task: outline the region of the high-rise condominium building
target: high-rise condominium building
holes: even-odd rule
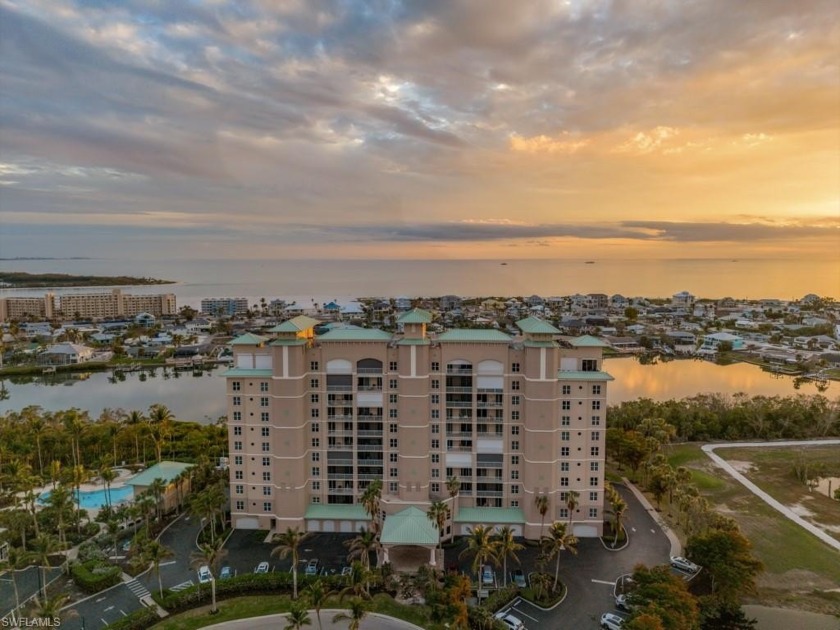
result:
[[[176,298],[174,294],[124,294],[120,288],[106,293],[82,294],[71,293],[59,295],[56,307],[56,294],[46,293],[44,298],[23,298],[13,297],[0,299],[0,321],[35,319],[52,319],[57,316],[66,319],[112,319],[130,317],[143,313],[148,313],[156,317],[176,315]]]
[[[383,480],[381,507],[385,521],[399,514],[423,518],[432,501],[441,500],[451,507],[445,533],[461,534],[474,525],[510,525],[519,536],[538,537],[543,520],[570,522],[576,536],[600,536],[603,528],[606,388],[612,377],[602,370],[602,342],[592,337],[564,338],[547,322],[531,317],[517,322],[520,334],[512,337],[496,329],[456,329],[437,334],[426,333],[431,314],[416,308],[399,317],[400,334],[373,329],[337,328],[316,337],[314,330],[319,321],[301,315],[272,328],[270,337],[247,334],[232,340],[236,364],[226,373],[227,387],[232,521],[236,528],[350,532],[370,524],[359,497],[373,480]],[[549,499],[544,520],[535,500],[540,495]],[[451,479],[459,480],[458,496],[450,496]]]

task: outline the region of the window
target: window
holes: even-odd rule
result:
[[[431,477],[434,478],[439,478],[440,476],[440,470],[436,468],[433,468],[431,471]]]
[[[561,457],[569,457],[570,453],[570,447],[564,446],[565,447],[561,447]]]
[[[267,482],[271,481],[271,472],[269,471],[263,471],[262,476],[263,482]]]
[[[310,396],[310,400],[311,404],[318,404],[319,402],[319,394],[311,394]]]
[[[311,461],[316,462],[320,461],[320,453],[318,452],[312,452],[311,455]]]
[[[315,378],[311,379],[310,380],[310,389],[319,389],[319,379]]]
[[[570,466],[569,462],[561,462],[560,467],[561,472],[568,472],[570,467]]]
[[[599,470],[599,462],[595,461],[594,462],[590,462],[590,471],[593,472],[598,472]]]
[[[320,414],[320,412],[319,408],[314,408],[310,409],[310,417],[313,418],[319,418]]]
[[[592,487],[597,487],[599,484],[599,479],[596,475],[595,477],[590,477],[589,481],[589,485]]]
[[[241,397],[239,396],[234,396],[232,399],[232,405],[235,406],[241,406]]]
[[[434,419],[439,419],[440,417],[440,412],[438,409],[435,409],[431,410],[431,418]]]
[[[432,482],[430,485],[430,489],[432,494],[436,494],[440,492],[440,483],[436,482]]]
[[[511,479],[514,480],[518,480],[519,478],[519,471],[517,470],[512,470],[511,473]]]
[[[389,471],[389,476],[392,477],[398,477],[398,468],[390,468]]]
[[[319,433],[320,429],[320,423],[318,422],[315,422],[311,423],[311,432],[315,433]]]
[[[311,472],[311,476],[314,477],[319,477],[320,475],[320,467],[312,467]]]
[[[242,442],[240,441],[235,441],[234,444],[234,450],[237,451],[241,451],[242,449]]]
[[[265,466],[270,466],[271,464],[271,458],[269,457],[262,457],[262,465]]]
[[[319,362],[317,361],[311,361],[310,364],[310,371],[315,372],[319,371]]]
[[[320,448],[320,439],[318,438],[312,438],[311,442],[312,448]]]
[[[520,431],[520,427],[518,426],[512,426],[511,429],[511,434],[514,435],[519,435]]]
[[[389,482],[389,492],[393,494],[397,493],[398,491],[398,482]]]
[[[270,502],[264,502],[263,505],[263,511],[266,512],[271,512],[272,510],[272,503]]]
[[[267,397],[261,397],[260,400],[260,407],[269,407],[269,398]]]
[[[260,385],[260,392],[268,392],[269,390],[269,383],[267,382],[261,382]]]
[[[519,421],[520,419],[520,412],[517,410],[513,410],[515,411],[511,411],[511,421]]]
[[[397,379],[389,379],[389,388],[392,389],[397,389],[398,387],[398,383]]]
[[[560,437],[561,441],[569,441],[570,439],[570,432],[568,431],[561,431],[561,435]]]
[[[563,385],[561,389],[562,393],[562,395],[570,395],[571,393],[571,385]]]
[[[599,400],[595,400],[591,401],[592,410],[600,410],[601,408],[601,401]]]
[[[394,408],[393,409],[389,409],[389,418],[397,418],[398,416],[398,410]]]
[[[590,456],[593,457],[599,457],[599,447],[591,447],[590,450]]]
[[[592,388],[592,394],[595,395],[600,395],[602,391],[601,388],[603,387],[600,385],[593,385]]]
[[[520,456],[518,455],[512,455],[511,458],[511,465],[514,466],[518,466],[520,462]]]
[[[392,423],[393,424],[389,424],[389,432],[392,433],[398,433],[398,424]]]
[[[312,490],[315,491],[319,491],[321,486],[320,481],[312,481]]]
[[[440,424],[435,423],[431,425],[431,433],[434,434],[440,434]]]
[[[264,437],[269,437],[270,433],[270,428],[268,427],[261,427],[261,436]]]
[[[513,495],[519,494],[519,488],[520,488],[519,484],[512,484],[510,488],[511,492],[511,494],[515,494]]]
[[[431,389],[436,390],[440,388],[440,381],[437,379],[432,379],[431,382]]]
[[[391,438],[389,441],[389,446],[394,449],[398,448],[398,439],[396,438]]]
[[[270,420],[270,413],[268,412],[261,412],[261,422],[269,422]]]
[[[438,454],[432,454],[431,457],[431,462],[434,464],[436,464],[440,462],[440,455]]]
[[[598,431],[592,431],[591,435],[591,439],[594,441],[599,441],[600,439],[600,432]]]
[[[270,446],[270,442],[262,442],[261,447],[262,452],[269,452],[271,451]]]
[[[398,395],[396,394],[389,394],[389,403],[392,404],[397,404],[398,400]]]
[[[594,502],[598,501],[598,492],[596,491],[591,491],[589,494],[589,501]]]
[[[518,380],[513,380],[511,383],[511,390],[514,391],[519,391],[520,389],[520,381]]]
[[[565,415],[561,417],[561,426],[570,426],[570,416],[566,415]]]
[[[561,477],[560,482],[560,486],[563,487],[568,487],[569,485],[569,477]]]
[[[440,402],[440,398],[439,394],[432,394],[431,397],[431,404],[439,404]]]
[[[439,449],[440,447],[440,440],[438,439],[432,439],[431,442],[431,449]]]
[[[440,370],[440,363],[438,362],[432,362],[431,365],[431,371],[434,372],[439,372]]]
[[[581,370],[585,372],[593,372],[598,371],[598,365],[597,360],[591,359],[583,359],[581,362]]]
[[[513,440],[511,443],[511,450],[519,450],[519,441],[517,440]]]
[[[511,396],[511,404],[517,407],[520,403],[520,396],[518,395],[515,395]]]
[[[389,461],[392,463],[396,463],[398,460],[398,454],[396,453],[390,453],[389,456]]]
[[[593,519],[598,517],[598,509],[596,508],[590,508],[588,513],[589,517]]]
[[[238,500],[235,503],[235,509],[238,511],[244,511],[245,507],[245,505],[244,501]]]
[[[571,408],[571,401],[567,400],[562,400],[561,405],[562,410],[570,410]]]
[[[591,417],[591,425],[594,426],[600,426],[600,416],[596,415],[595,415]]]
[[[242,434],[242,428],[241,426],[237,426],[233,428],[234,432],[234,435],[237,436],[241,436]]]
[[[311,503],[316,504],[322,503],[321,502],[321,498],[318,496],[312,496],[311,499]]]
[[[235,473],[235,480],[243,480],[244,478],[244,474],[242,470],[236,470]]]
[[[235,411],[237,412],[233,412],[233,420],[234,422],[238,422],[241,421],[241,412]]]
[[[243,463],[243,457],[240,455],[238,455],[234,457],[234,465],[242,465]]]
[[[510,503],[510,507],[515,508],[519,507],[519,500],[511,500]]]
[[[238,485],[235,485],[235,494],[244,494],[244,485],[240,484],[236,484]]]
[[[561,508],[559,511],[559,515],[558,515],[561,520],[563,519],[567,519],[569,516],[569,512],[568,508]]]
[[[232,391],[241,391],[241,382],[237,381],[232,381],[231,386]]]
[[[511,364],[511,372],[514,373],[519,373],[520,371],[520,363],[516,362],[515,362]]]

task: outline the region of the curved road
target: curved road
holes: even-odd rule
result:
[[[241,619],[208,626],[204,630],[277,630],[282,622],[286,622],[286,614],[277,614],[261,617]],[[405,621],[374,613],[369,613],[362,621],[360,630],[423,630],[420,627]],[[346,610],[336,609],[325,609],[320,611],[323,627],[327,630],[346,630],[349,626],[349,622],[345,621],[333,623],[332,618],[337,612],[347,612]],[[314,610],[310,610],[310,616],[314,624],[316,620]]]
[[[789,519],[816,536],[831,547],[840,551],[840,542],[818,527],[806,521],[789,508],[778,501],[761,489],[739,472],[730,464],[714,452],[718,448],[745,448],[768,447],[840,445],[840,439],[829,440],[785,441],[756,443],[752,442],[742,442],[719,444],[708,444],[701,447],[704,452],[720,467],[726,471],[755,495]]]

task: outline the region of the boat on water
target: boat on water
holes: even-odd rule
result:
[[[507,266],[508,264],[507,262],[503,262],[499,264],[501,264],[501,266]]]
[[[595,264],[595,261],[591,261],[591,260],[589,261],[585,261],[585,264],[592,265],[590,264]]]

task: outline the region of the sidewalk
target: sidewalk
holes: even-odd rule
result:
[[[622,482],[634,495],[645,508],[662,530],[669,540],[671,548],[670,551],[670,556],[680,556],[682,553],[682,546],[680,541],[676,535],[670,528],[667,523],[660,515],[648,500],[646,496],[631,482],[627,478],[623,477]]]

